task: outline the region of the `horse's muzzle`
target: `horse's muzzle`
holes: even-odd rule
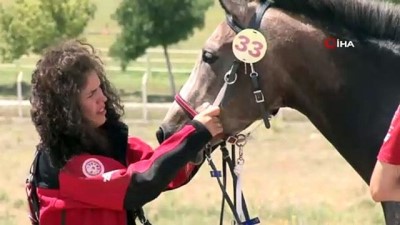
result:
[[[160,126],[158,130],[156,132],[156,137],[160,145],[165,139],[166,139],[164,135],[164,131],[162,127]]]
[[[160,145],[162,143],[173,134],[173,131],[172,126],[169,125],[164,123],[165,124],[161,124],[159,128],[156,132],[156,137]]]

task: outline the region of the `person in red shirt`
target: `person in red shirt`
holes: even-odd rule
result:
[[[186,124],[174,134],[165,140],[154,150],[140,138],[128,136],[128,128],[121,120],[124,111],[117,93],[106,77],[103,66],[90,45],[74,41],[67,41],[46,51],[37,64],[32,76],[31,118],[40,138],[35,157],[32,164],[29,178],[26,186],[32,224],[49,225],[134,225],[137,217],[142,224],[151,224],[144,216],[142,207],[159,196],[162,192],[180,187],[190,181],[203,163],[204,159],[199,163],[196,161],[206,144],[223,131],[218,116],[220,111],[218,107],[211,106],[202,111],[191,121]]]
[[[400,201],[400,105],[399,105],[393,116],[390,126],[386,135],[383,141],[381,148],[377,157],[377,162],[373,171],[370,182],[370,189],[371,195],[373,200],[377,202],[388,201]]]

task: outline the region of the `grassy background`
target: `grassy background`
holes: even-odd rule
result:
[[[369,195],[367,186],[334,149],[309,122],[297,123],[289,123],[273,124],[274,130],[257,129],[245,150],[244,190],[251,214],[259,216],[263,224],[282,225],[332,225],[353,224],[374,225],[383,224],[383,217],[380,205],[373,203]],[[38,140],[35,130],[28,120],[11,120],[8,116],[16,115],[16,108],[4,107],[0,111],[0,116],[6,116],[0,122],[0,127],[2,148],[0,152],[0,225],[27,225],[24,189],[24,181],[32,159],[34,148]],[[209,167],[205,164],[191,183],[177,190],[165,193],[145,207],[153,224],[217,224],[220,210],[220,191],[215,180],[209,177]],[[98,49],[107,48],[112,42],[120,28],[109,18],[121,0],[109,1],[93,0],[98,6],[96,19],[91,22],[83,36]],[[15,82],[18,71],[24,71],[24,96],[28,98],[31,68],[24,67],[34,63],[37,58],[31,57],[16,61],[13,68],[0,67],[0,97],[5,98],[15,98]],[[201,30],[196,30],[192,37],[171,47],[175,49],[199,49],[218,23],[223,19],[223,10],[216,4],[207,12],[205,28]],[[109,71],[109,77],[120,91],[125,100],[140,101],[141,72],[129,72]],[[167,77],[164,73],[153,73],[149,81],[150,101],[163,101],[169,93]],[[129,123],[131,135],[138,135],[156,147],[155,131],[159,124],[155,123],[143,124]],[[186,56],[173,56],[189,59],[188,65],[174,64],[176,69],[190,69],[195,61],[197,55]],[[151,111],[150,119],[160,119],[165,113],[164,109]],[[181,86],[187,78],[187,74],[175,74],[177,87]],[[138,118],[141,113],[137,111],[129,111],[127,118]],[[118,62],[106,59],[106,66],[117,66]],[[144,67],[144,63],[132,63],[132,66]],[[153,67],[164,67],[163,63],[153,63]],[[219,153],[214,155],[218,166],[220,161]],[[103,34],[106,26],[109,30],[109,34]],[[30,108],[24,108],[25,116]],[[227,210],[226,215],[231,215]]]
[[[94,20],[91,21],[81,38],[87,39],[89,43],[93,44],[103,58],[107,68],[114,67],[119,67],[119,62],[115,60],[107,58],[107,54],[104,50],[109,48],[115,39],[116,34],[119,32],[119,28],[115,21],[110,18],[119,4],[120,0],[111,1],[93,0],[97,6],[97,11]],[[30,93],[29,88],[30,78],[33,66],[39,57],[31,55],[17,60],[7,67],[0,66],[0,94],[3,98],[12,99],[16,99],[16,78],[18,73],[22,71],[24,75],[24,98],[28,98]],[[201,47],[216,26],[224,17],[223,11],[219,6],[218,1],[215,1],[214,6],[209,9],[206,14],[205,25],[204,29],[195,29],[194,34],[188,39],[169,47],[173,49],[197,50],[200,51]],[[139,72],[129,71],[125,72],[112,70],[107,72],[110,78],[121,92],[124,100],[139,101],[141,79],[144,72]],[[149,94],[152,95],[170,95],[170,89],[166,72],[161,73],[153,73],[149,80],[148,86]],[[173,65],[173,70],[181,70],[190,71],[196,60],[198,54],[178,54],[170,53]],[[154,53],[150,55],[152,61],[151,68],[166,69],[164,59],[162,53]],[[176,86],[180,87],[188,77],[189,73],[175,73]],[[144,68],[147,66],[146,62],[132,62],[129,66],[135,68]],[[173,63],[178,60],[184,60],[187,62],[179,63]],[[0,0],[0,2],[9,2],[6,0]],[[155,96],[155,101],[159,99]]]

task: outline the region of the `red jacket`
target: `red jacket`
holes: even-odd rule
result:
[[[192,165],[189,161],[195,158],[198,153],[211,138],[210,133],[200,123],[191,123],[163,142],[155,151],[148,145],[136,137],[129,137],[126,152],[126,166],[112,158],[99,155],[84,154],[72,157],[58,173],[58,188],[51,188],[41,185],[37,188],[37,193],[40,200],[40,225],[127,225],[127,210],[138,208],[157,197],[162,191],[174,189],[186,184],[198,170],[199,166]]]

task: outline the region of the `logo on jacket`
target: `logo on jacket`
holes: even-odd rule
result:
[[[110,171],[102,174],[103,180],[103,182],[106,182],[111,181],[113,173],[116,171],[114,170],[112,171]]]
[[[87,177],[90,177],[99,175],[104,173],[104,165],[97,159],[93,158],[89,158],[83,162],[82,169],[83,174]]]

